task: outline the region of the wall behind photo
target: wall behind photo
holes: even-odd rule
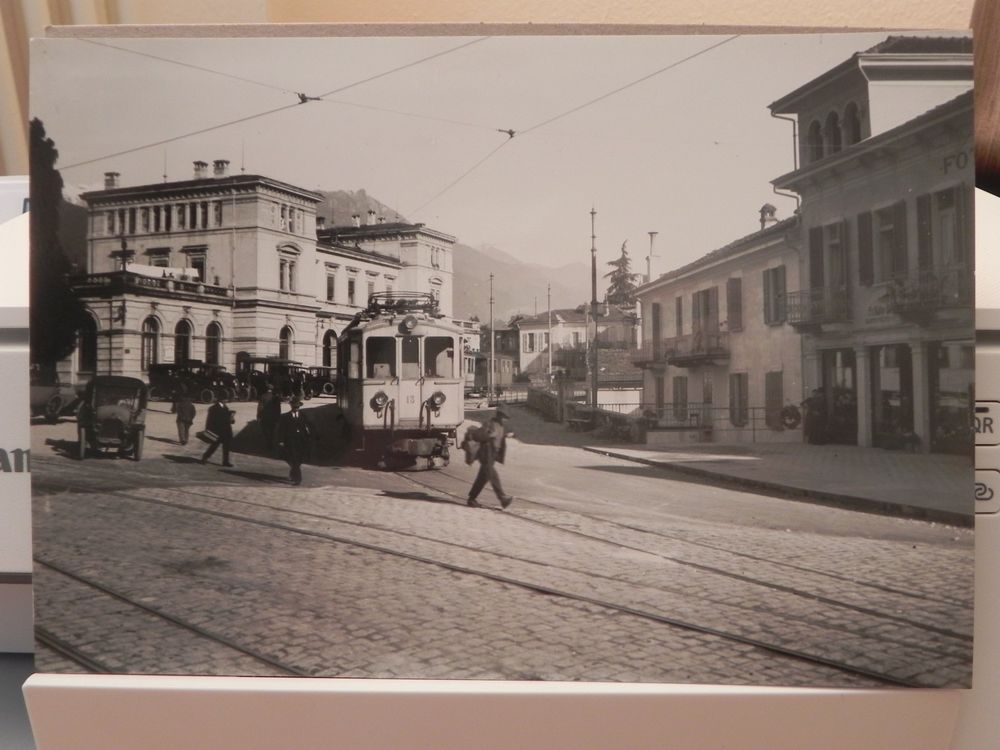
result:
[[[369,0],[334,3],[321,0],[95,0],[0,0],[0,176],[27,173],[28,39],[42,35],[48,25],[320,22],[471,23],[485,22],[510,23],[711,24],[871,28],[952,29],[969,28],[974,0],[828,0],[824,3],[788,3],[784,0],[674,0],[668,4],[652,0],[551,0],[542,4],[535,0]],[[993,5],[990,0],[981,0],[980,6]]]

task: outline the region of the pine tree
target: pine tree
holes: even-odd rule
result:
[[[633,306],[637,287],[635,280],[637,275],[631,272],[631,262],[626,248],[627,244],[627,239],[622,245],[620,257],[607,263],[613,269],[604,276],[610,279],[610,282],[606,297],[608,303],[621,307]]]
[[[86,320],[87,313],[81,301],[73,293],[67,280],[72,267],[64,252],[58,235],[59,223],[59,208],[62,201],[63,178],[55,167],[58,156],[53,140],[47,138],[42,122],[36,118],[30,122],[30,222],[31,243],[30,266],[30,288],[31,292],[30,323],[31,363],[46,369],[54,369],[56,364],[72,352],[76,342],[76,335]]]

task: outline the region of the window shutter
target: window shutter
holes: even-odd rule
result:
[[[917,217],[918,268],[923,271],[933,268],[932,231],[932,198],[929,193],[918,196],[916,203]]]
[[[823,228],[819,227],[810,228],[809,235],[809,276],[811,289],[823,289],[825,280],[824,269],[823,236]]]
[[[863,212],[857,216],[859,269],[859,285],[864,286],[872,286],[874,279],[873,247],[872,226],[872,212]]]
[[[893,271],[896,276],[904,276],[908,273],[907,243],[907,228],[906,224],[907,214],[905,201],[901,201],[894,206],[893,213]]]
[[[683,335],[683,297],[677,297],[675,301],[675,312],[676,332],[676,336],[680,336]]]
[[[719,302],[718,287],[712,287],[709,291],[708,299],[709,305],[709,311],[707,329],[712,333],[718,332],[719,328]]]
[[[785,266],[779,266],[775,271],[775,278],[773,286],[773,291],[775,299],[775,322],[784,322],[786,319],[786,300],[785,296],[786,290],[786,279]]]
[[[692,333],[696,334],[702,331],[702,307],[701,303],[705,292],[696,292],[692,297]]]
[[[838,229],[840,246],[841,246],[842,272],[842,279],[845,286],[850,290],[850,266],[849,225],[848,220],[845,219],[840,222]]]
[[[738,331],[742,329],[742,287],[740,278],[732,278],[727,280],[727,326],[729,331]]]
[[[769,325],[772,321],[772,284],[771,273],[770,269],[763,271],[763,304],[764,322]]]

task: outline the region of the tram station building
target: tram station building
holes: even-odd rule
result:
[[[59,370],[63,382],[78,383],[98,373],[144,377],[151,364],[200,360],[234,369],[244,357],[274,356],[313,365],[335,365],[337,336],[376,291],[423,291],[435,294],[445,315],[451,315],[453,237],[417,224],[379,222],[372,214],[346,227],[326,227],[316,211],[323,195],[264,176],[229,173],[229,162],[217,159],[211,171],[207,162],[195,162],[192,179],[122,187],[119,173],[106,173],[104,189],[81,195],[89,208],[85,274],[72,279],[90,314],[90,324],[81,332],[75,353]]]

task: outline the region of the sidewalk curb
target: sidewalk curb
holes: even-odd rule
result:
[[[877,500],[792,486],[761,480],[738,477],[723,473],[682,464],[671,463],[622,454],[612,450],[589,446],[583,446],[584,451],[650,466],[664,471],[682,473],[701,478],[706,478],[734,486],[779,493],[783,498],[801,502],[808,502],[862,512],[920,520],[973,529],[975,521],[974,515]]]

